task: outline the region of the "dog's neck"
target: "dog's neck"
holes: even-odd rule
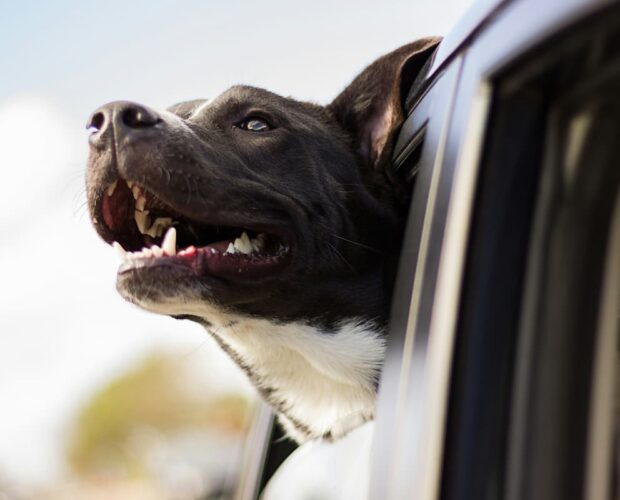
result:
[[[246,318],[217,327],[207,328],[219,343],[248,375],[265,398],[278,412],[282,423],[290,435],[300,442],[320,437],[337,439],[373,416],[377,377],[382,363],[384,351],[384,340],[376,325],[358,320],[343,321],[334,331],[325,332],[307,324],[297,323],[278,324],[267,320]]]
[[[309,322],[280,322],[238,315],[204,303],[192,307],[185,303],[182,313],[176,304],[163,305],[139,304],[145,308],[169,315],[187,317],[188,311],[195,320],[199,319],[219,344],[247,375],[263,396],[275,409],[288,435],[300,442],[318,438],[337,439],[373,417],[377,381],[384,355],[385,344],[383,327],[372,321],[355,318],[343,319],[339,324],[328,330],[323,327],[314,326]]]

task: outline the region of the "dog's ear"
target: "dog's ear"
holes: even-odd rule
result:
[[[355,148],[363,161],[373,168],[382,169],[390,159],[397,132],[404,119],[404,94],[409,88],[441,39],[433,37],[419,40],[404,46],[378,59],[364,70],[328,107],[340,124],[353,138]]]
[[[193,100],[180,102],[173,105],[167,108],[167,111],[171,112],[184,119],[188,118],[201,106],[207,103],[209,99],[195,99]]]

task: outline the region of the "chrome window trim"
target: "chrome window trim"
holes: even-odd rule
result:
[[[240,468],[241,473],[233,496],[234,500],[254,500],[258,498],[260,493],[260,486],[270,441],[272,428],[275,423],[275,418],[272,410],[265,402],[258,401],[252,418],[253,422],[246,438],[242,460],[242,464]]]
[[[386,356],[386,367],[382,374],[379,392],[377,422],[372,448],[372,470],[370,482],[370,498],[402,498],[402,491],[399,487],[405,475],[410,474],[411,458],[401,455],[411,449],[403,449],[399,434],[409,426],[404,407],[411,391],[410,382],[417,382],[420,378],[411,376],[414,335],[418,303],[422,294],[423,277],[425,272],[434,219],[445,147],[453,104],[453,96],[457,86],[461,68],[459,59],[443,73],[418,104],[424,110],[432,110],[434,118],[429,123],[420,160],[421,169],[417,176],[405,237],[406,242],[402,252],[400,270],[394,293],[410,298],[406,301],[401,300],[394,303],[392,313],[393,318]],[[445,100],[435,100],[439,93]],[[416,114],[415,108],[410,119]]]
[[[418,450],[420,467],[412,484],[423,484],[420,499],[433,500],[438,496],[443,455],[444,430],[447,411],[454,339],[467,246],[479,161],[491,96],[491,85],[487,82],[480,82],[476,90],[469,113],[467,131],[458,158],[448,210],[439,266],[429,335],[429,359],[428,366],[430,374],[428,386],[431,391],[425,406],[425,429],[421,432],[425,442]]]
[[[616,389],[618,382],[618,340],[619,327],[618,308],[620,304],[620,196],[617,196],[612,221],[605,265],[603,270],[604,282],[596,336],[593,369],[593,376],[586,453],[584,498],[591,500],[607,500],[612,499],[610,489],[612,478],[612,471],[611,467],[614,448],[614,408]]]

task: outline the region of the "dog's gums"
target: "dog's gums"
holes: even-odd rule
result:
[[[211,276],[230,279],[257,278],[273,273],[285,265],[291,248],[283,239],[271,234],[250,229],[214,226],[186,217],[165,204],[153,193],[130,181],[117,179],[106,188],[101,204],[101,217],[114,239],[112,243],[121,261],[119,272],[138,271],[143,268],[179,266],[198,275],[207,274]]]

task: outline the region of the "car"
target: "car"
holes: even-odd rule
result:
[[[394,173],[412,184],[412,199],[392,308],[388,350],[381,379],[368,475],[368,499],[465,500],[495,499],[518,500],[608,500],[620,497],[618,426],[619,393],[618,316],[620,297],[620,3],[607,0],[493,0],[477,2],[454,30],[444,39],[405,100],[408,113],[396,145],[393,163]],[[270,476],[295,446],[281,439],[269,410],[264,409],[256,422],[244,473],[236,494],[239,500],[257,498]]]

